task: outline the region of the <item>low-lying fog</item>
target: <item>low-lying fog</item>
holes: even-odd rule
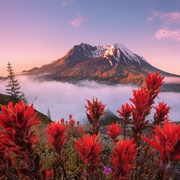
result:
[[[120,108],[123,103],[129,102],[130,104],[129,98],[133,97],[132,96],[132,90],[138,87],[118,85],[114,86],[103,85],[92,81],[83,81],[76,85],[71,84],[67,83],[63,83],[54,81],[36,81],[26,76],[19,76],[18,80],[21,86],[21,91],[24,92],[29,104],[33,103],[35,108],[46,115],[49,108],[53,120],[58,120],[62,118],[68,119],[69,114],[72,114],[74,119],[83,122],[86,118],[85,109],[84,105],[87,105],[86,99],[92,100],[93,97],[97,98],[104,104],[106,104],[106,108],[111,110],[114,114],[118,115],[116,110]],[[171,107],[171,112],[170,110],[169,118],[173,121],[180,121],[180,93],[172,93],[162,92],[156,100],[156,104],[159,102],[164,101],[167,105]],[[5,94],[6,90],[5,91],[5,86],[8,82],[0,82],[0,93]],[[37,99],[34,101],[35,97]]]

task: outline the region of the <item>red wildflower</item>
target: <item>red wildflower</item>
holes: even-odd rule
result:
[[[87,116],[90,123],[92,124],[94,120],[99,120],[100,116],[103,116],[101,115],[105,114],[104,109],[105,109],[105,105],[102,104],[102,102],[97,100],[97,97],[95,100],[94,97],[92,102],[91,102],[88,100],[87,99],[88,106],[85,106],[87,110]]]
[[[98,140],[98,136],[94,135],[89,136],[85,135],[81,138],[81,139],[75,142],[75,148],[79,151],[79,155],[83,162],[87,164],[88,166],[89,171],[93,171],[99,164],[100,154],[102,150],[102,143],[99,143]]]
[[[66,130],[66,126],[60,123],[62,122],[59,121],[57,122],[51,122],[48,126],[46,132],[49,136],[48,141],[49,139],[49,142],[55,149],[58,154],[61,154],[62,151],[65,143],[66,137],[67,139]]]
[[[148,91],[152,91],[157,94],[158,93],[160,92],[160,89],[159,89],[164,82],[163,81],[164,77],[159,75],[159,73],[157,72],[155,73],[148,73],[148,75],[146,79],[146,89],[147,87]]]
[[[45,171],[46,175],[46,180],[51,180],[54,173],[54,170],[47,170]]]
[[[89,122],[90,122],[91,125],[90,129],[91,127],[90,133],[92,134],[96,134],[97,136],[98,132],[98,131],[100,127],[100,121],[99,123],[100,118],[104,113],[105,115],[104,108],[105,110],[105,105],[103,105],[101,101],[100,103],[97,99],[97,97],[95,101],[94,97],[92,102],[91,102],[88,100],[87,99],[88,106],[85,106],[87,110],[86,114]]]
[[[60,120],[63,125],[65,122],[64,118],[63,118]]]
[[[149,92],[149,96],[150,98],[149,103],[151,106],[154,102],[154,100],[158,95],[161,91],[160,88],[163,83],[164,83],[163,81],[164,77],[159,75],[159,73],[157,72],[155,73],[148,73],[148,75],[146,79],[146,87]]]
[[[132,110],[133,119],[136,119],[140,116],[145,117],[149,114],[150,107],[149,106],[149,93],[146,88],[141,88],[137,90],[133,90],[133,95],[134,97],[129,99],[133,102],[131,103],[133,103]]]
[[[160,102],[156,108],[155,107],[156,111],[154,115],[154,120],[153,124],[155,125],[159,125],[158,124],[167,120],[168,120],[168,114],[170,110],[170,107],[165,104],[167,103],[161,102]]]
[[[126,120],[128,120],[131,115],[132,111],[131,113],[132,107],[133,106],[130,106],[127,102],[124,106],[124,103],[121,108],[122,109],[120,109],[116,111],[120,114],[118,115],[122,117]]]
[[[2,112],[1,114],[0,112],[0,127],[4,130],[1,133],[3,137],[3,144],[7,146],[8,147],[12,147],[12,151],[14,147],[14,152],[17,148],[17,150],[23,149],[22,150],[25,148],[30,149],[31,144],[37,143],[39,139],[38,138],[35,134],[34,131],[31,130],[32,126],[40,124],[41,121],[36,118],[37,117],[37,113],[34,109],[32,105],[28,106],[23,102],[19,102],[16,104],[14,106],[12,102],[10,102],[7,107],[5,106],[1,106]]]
[[[133,102],[132,111],[132,117],[133,117],[132,121],[133,125],[133,129],[134,135],[138,133],[141,133],[144,128],[146,125],[148,121],[145,121],[146,116],[150,113],[151,106],[149,106],[149,92],[144,88],[140,88],[139,90],[135,90],[133,91],[133,95],[134,97],[129,99]],[[138,137],[134,137],[135,139]]]
[[[118,126],[118,122],[115,123],[117,124],[112,123],[109,127],[108,125],[108,132],[107,133],[113,140],[115,142],[117,137],[119,136],[122,131],[122,129]]]
[[[111,154],[112,172],[113,170],[112,174],[114,179],[118,179],[118,178],[123,180],[128,179],[129,179],[130,171],[132,169],[135,158],[138,152],[136,145],[133,141],[133,139],[129,139],[131,140],[119,140],[116,145],[114,149]]]
[[[174,161],[172,162],[179,161],[180,161],[180,125],[176,125],[175,123],[171,123],[168,121],[167,120],[164,124],[164,128],[163,126],[162,129],[160,125],[157,126],[152,135],[152,140],[144,137],[142,135],[141,139],[145,141],[155,147],[158,152],[159,152],[160,156],[160,161],[162,162],[161,164],[165,166],[168,165],[169,161]]]
[[[70,119],[68,123],[68,129],[69,131],[73,131],[75,127],[75,120],[71,119]]]

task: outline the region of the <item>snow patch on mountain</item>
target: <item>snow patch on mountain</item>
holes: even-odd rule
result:
[[[129,64],[128,61],[134,61],[141,65],[141,62],[144,61],[147,63],[148,63],[143,57],[139,56],[131,51],[122,44],[120,43],[116,43],[111,45],[101,46],[96,46],[94,47],[87,44],[83,44],[83,42],[81,45],[83,49],[86,56],[90,58],[96,58],[103,57],[108,59],[112,67],[112,61],[109,60],[109,56],[112,56],[118,63],[123,53],[124,56],[123,57],[124,62],[128,65]],[[90,50],[91,48],[91,52]]]
[[[88,44],[81,43],[79,46],[76,46],[78,53],[80,53],[80,56],[88,58],[98,58],[102,57],[106,58],[109,62],[111,66],[113,66],[112,59],[111,61],[110,57],[113,57],[119,64],[121,59],[121,61],[123,60],[128,66],[130,63],[131,62],[135,62],[141,65],[143,61],[144,62],[148,63],[144,58],[134,53],[124,46],[123,44],[119,43],[111,44],[103,46],[99,45],[100,46],[92,46]]]

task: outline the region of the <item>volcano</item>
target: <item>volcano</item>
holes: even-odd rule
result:
[[[76,45],[71,49],[67,53],[65,56],[48,64],[44,65],[40,68],[36,67],[30,70],[22,72],[25,74],[32,75],[36,75],[36,77],[40,77],[46,80],[54,80],[64,82],[76,83],[83,80],[90,80],[111,85],[120,83],[123,84],[131,84],[142,85],[143,82],[148,73],[154,72],[158,72],[164,76],[176,77],[180,77],[180,76],[166,72],[157,68],[153,66],[144,58],[134,53],[123,45],[124,44],[116,43],[111,45],[101,46],[92,46],[88,44],[81,43],[80,45]]]

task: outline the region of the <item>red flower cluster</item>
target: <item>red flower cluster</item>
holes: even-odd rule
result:
[[[134,126],[133,129],[133,131],[137,134],[136,132],[141,133],[141,132],[144,128],[146,125],[148,121],[145,121],[146,116],[149,114],[151,107],[150,105],[149,107],[149,92],[144,88],[140,88],[139,90],[135,90],[133,91],[133,95],[134,97],[129,99],[131,100],[133,104],[132,109],[132,118],[133,116],[132,122]]]
[[[52,177],[54,173],[54,170],[47,170],[45,171],[46,179],[47,180],[52,180]]]
[[[164,77],[159,75],[159,74],[157,71],[156,73],[152,74],[154,73],[148,73],[148,75],[146,79],[146,86],[147,90],[153,93],[154,94],[154,98],[157,96],[160,91],[160,89],[159,89],[164,82],[163,81]]]
[[[121,108],[122,109],[117,110],[117,111],[119,114],[119,116],[123,117],[126,121],[129,120],[130,115],[131,117],[132,111],[132,106],[127,103],[125,105],[123,104]]]
[[[115,143],[118,136],[119,136],[122,131],[122,130],[119,126],[117,121],[116,124],[112,123],[109,127],[108,125],[108,130],[107,134],[112,138]]]
[[[68,123],[68,129],[71,133],[74,129],[75,127],[75,120],[74,120],[71,118]]]
[[[87,110],[87,116],[90,123],[92,124],[94,121],[99,120],[100,116],[103,116],[101,115],[105,114],[104,109],[105,109],[105,105],[102,104],[102,102],[97,100],[97,97],[95,100],[94,97],[92,102],[91,102],[88,100],[87,99],[88,106],[85,106]]]
[[[81,159],[82,159],[85,164],[87,164],[89,171],[92,172],[99,164],[100,154],[102,150],[102,143],[99,143],[98,140],[98,136],[94,135],[89,136],[85,135],[81,137],[81,139],[75,142],[75,148],[79,151],[79,155]]]
[[[100,127],[100,121],[99,123],[100,117],[104,114],[105,114],[104,108],[105,110],[105,105],[103,105],[101,101],[100,103],[97,99],[97,97],[95,101],[94,97],[92,102],[91,102],[88,100],[87,99],[88,106],[85,106],[87,110],[86,114],[89,122],[90,122],[91,126],[90,133],[92,134],[96,134],[97,136],[98,132],[98,131]]]
[[[160,91],[160,87],[163,83],[163,77],[159,75],[158,71],[157,73],[151,74],[153,73],[149,73],[146,79],[146,87],[141,87],[140,89],[136,90],[133,91],[133,98],[130,98],[133,104],[132,107],[132,118],[133,128],[132,126],[133,133],[135,140],[138,144],[139,147],[139,145],[140,137],[143,130],[148,122],[146,119],[146,118],[150,113],[154,100],[157,96]]]
[[[48,126],[46,132],[49,136],[48,141],[49,139],[49,144],[53,146],[58,154],[61,154],[62,151],[65,143],[66,137],[67,139],[66,130],[66,126],[60,123],[62,122],[58,121],[57,123],[55,122],[51,122]]]
[[[116,146],[112,152],[111,156],[112,170],[112,175],[114,179],[118,179],[118,178],[122,180],[129,179],[130,171],[132,169],[136,155],[137,155],[138,151],[136,148],[136,144],[132,141],[134,140],[132,139],[128,140],[119,140],[116,145]]]
[[[0,127],[3,129],[0,133],[1,140],[0,144],[6,149],[6,153],[4,153],[4,158],[6,155],[7,161],[5,161],[8,165],[7,169],[12,170],[9,174],[8,170],[3,174],[14,179],[21,178],[19,179],[31,178],[29,179],[36,178],[41,179],[41,172],[40,157],[34,151],[34,145],[39,141],[38,137],[32,129],[33,125],[38,125],[41,121],[37,119],[37,113],[34,109],[32,105],[28,106],[23,102],[18,102],[14,106],[12,102],[6,107],[2,105],[2,112],[0,115]],[[8,151],[12,151],[11,152],[9,157]],[[12,166],[9,165],[12,161]],[[1,148],[1,154],[3,152]]]
[[[0,127],[1,127],[3,131],[1,133],[1,141],[3,145],[9,148],[14,152],[18,153],[18,151],[22,151],[26,150],[30,151],[31,149],[31,144],[33,144],[37,143],[39,139],[38,138],[32,130],[31,131],[32,126],[37,125],[41,123],[41,121],[36,118],[37,114],[34,109],[32,105],[26,107],[26,104],[24,102],[20,102],[14,105],[11,101],[6,108],[6,106],[2,106],[1,109],[2,109],[2,113],[0,115]]]
[[[133,95],[134,97],[129,99],[133,102],[131,103],[133,103],[132,110],[133,119],[136,120],[138,120],[140,118],[145,118],[149,113],[151,107],[149,105],[149,93],[146,88],[141,88],[138,90],[133,90]]]
[[[155,107],[156,111],[154,115],[154,119],[153,124],[156,125],[160,124],[160,123],[165,121],[168,120],[168,114],[170,110],[170,107],[165,104],[167,103],[161,102],[160,102],[156,108]]]
[[[158,95],[161,91],[160,88],[163,83],[164,83],[163,81],[164,77],[159,75],[159,73],[157,72],[155,73],[148,73],[148,75],[146,79],[146,88],[149,92],[149,106],[151,106],[154,102],[154,100]]]
[[[161,125],[157,126],[152,135],[152,140],[142,136],[141,139],[145,141],[150,144],[156,148],[160,155],[160,160],[164,166],[167,166],[170,161],[177,162],[175,161],[180,161],[180,125],[176,125],[175,123],[171,123],[168,121],[167,120],[164,124],[164,127],[161,128]]]

